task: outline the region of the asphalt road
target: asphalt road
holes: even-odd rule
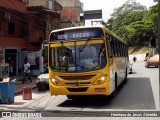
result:
[[[127,83],[122,85],[118,92],[117,96],[113,99],[114,98],[108,98],[104,99],[103,97],[93,96],[95,97],[84,97],[79,100],[68,100],[66,96],[50,96],[49,93],[40,99],[28,104],[23,106],[23,108],[27,109],[42,110],[47,110],[54,111],[59,110],[57,111],[66,110],[78,110],[82,111],[89,110],[95,111],[94,110],[98,111],[111,110],[158,110],[159,106],[159,83],[158,79],[159,75],[159,68],[145,68],[144,66],[145,62],[137,62],[133,64],[133,73],[128,75],[128,81]]]

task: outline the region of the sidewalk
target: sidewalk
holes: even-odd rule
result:
[[[10,78],[11,80],[16,79],[15,88],[15,94],[21,93],[22,92],[22,88],[26,86],[29,86],[33,88],[36,88],[36,84],[37,78],[33,77],[31,77],[32,79],[32,83],[30,83],[30,80],[26,80],[24,84],[22,84],[22,77],[24,77],[19,75],[17,76],[11,76]]]
[[[26,106],[39,99],[44,96],[48,95],[49,93],[49,91],[39,92],[37,88],[36,90],[36,79],[37,81],[38,79],[34,77],[32,77],[32,83],[30,83],[30,80],[25,81],[25,82],[23,85],[21,80],[22,78],[22,76],[11,76],[10,78],[11,80],[16,79],[15,86],[15,90],[14,103],[10,104],[0,104],[0,111],[6,111],[4,110],[8,111],[7,110],[11,111],[9,110],[15,111],[25,109],[25,105]],[[26,100],[23,99],[22,89],[24,86],[28,86],[32,87],[32,99]],[[34,87],[35,89],[33,89]]]

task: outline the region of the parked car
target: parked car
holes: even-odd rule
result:
[[[38,79],[36,83],[37,83],[37,87],[39,91],[47,91],[45,90],[49,89],[49,74],[47,73],[43,74],[42,74],[37,77]]]
[[[150,58],[149,57],[147,61],[146,59],[146,63],[145,67],[147,67],[147,68],[151,66],[153,66],[158,67],[159,65],[159,55],[157,55],[159,54],[155,55]]]

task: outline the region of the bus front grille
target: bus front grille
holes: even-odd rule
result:
[[[97,75],[84,75],[82,76],[58,76],[61,78],[65,80],[88,80],[94,77],[95,76]]]
[[[88,87],[83,87],[85,88],[67,88],[69,92],[83,92],[87,91]]]
[[[82,85],[84,86],[91,85],[91,82],[79,82],[79,86]],[[70,86],[77,86],[77,83],[75,82],[70,82],[72,83],[67,82],[66,84],[65,82],[65,85]]]

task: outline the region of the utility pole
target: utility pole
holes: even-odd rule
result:
[[[158,52],[160,55],[160,0],[158,0],[158,43],[157,41],[158,45]],[[160,67],[159,66],[159,68],[160,68]]]
[[[158,52],[160,55],[160,0],[158,0]],[[159,77],[159,87],[160,85],[160,75]],[[160,66],[159,68],[159,75],[160,73]],[[159,106],[160,108],[160,103]],[[160,87],[159,88],[160,90]],[[159,99],[160,99],[160,98],[159,97]]]

